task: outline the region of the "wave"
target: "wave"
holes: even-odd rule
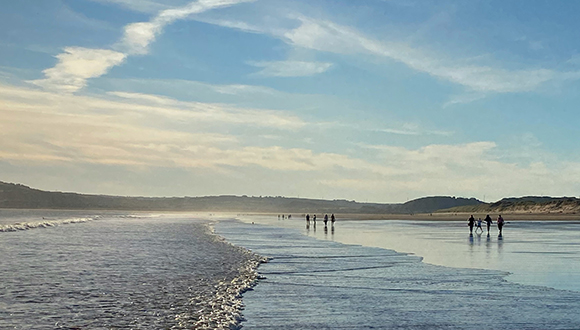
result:
[[[263,277],[258,274],[257,270],[260,264],[269,262],[269,258],[261,256],[247,249],[235,245],[229,242],[223,237],[215,233],[214,222],[206,225],[214,240],[227,244],[239,252],[244,256],[245,261],[238,269],[238,276],[229,281],[219,281],[214,287],[215,291],[213,296],[205,304],[208,308],[199,310],[197,315],[190,315],[182,314],[176,316],[176,320],[179,320],[179,326],[185,328],[191,318],[198,319],[193,323],[194,329],[218,329],[222,330],[231,329],[242,329],[241,322],[245,320],[242,314],[244,307],[242,299],[243,293],[253,288]]]
[[[39,228],[43,228],[52,227],[65,224],[78,223],[82,223],[98,219],[99,215],[94,217],[72,218],[61,219],[55,220],[47,220],[32,222],[23,222],[5,225],[0,225],[0,232],[12,232],[32,229]]]

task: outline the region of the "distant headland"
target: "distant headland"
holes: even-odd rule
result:
[[[301,213],[310,212],[370,215],[370,218],[393,218],[386,215],[395,215],[399,218],[417,218],[418,213],[431,219],[448,218],[451,214],[460,217],[467,213],[481,214],[488,213],[498,214],[543,215],[567,215],[567,218],[580,216],[580,199],[573,197],[534,197],[506,198],[493,203],[485,203],[474,198],[468,198],[445,196],[436,196],[419,198],[403,203],[363,203],[345,200],[330,200],[283,197],[256,197],[227,195],[196,197],[136,197],[82,194],[66,192],[43,191],[19,184],[0,182],[0,208],[31,209],[110,210],[143,211],[210,212],[277,213]]]

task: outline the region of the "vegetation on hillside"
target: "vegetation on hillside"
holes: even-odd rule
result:
[[[458,198],[441,196],[435,197],[426,197],[410,201],[402,204],[361,203],[345,200],[329,200],[277,197],[219,196],[195,197],[129,197],[98,195],[87,195],[74,193],[50,192],[31,188],[24,185],[0,182],[0,208],[55,209],[93,209],[161,211],[259,212],[278,213],[297,213],[309,212],[332,213],[387,214],[429,213],[442,208],[467,205],[476,205],[482,203],[475,199]]]
[[[461,206],[440,210],[437,212],[478,213],[540,213],[549,214],[553,213],[572,214],[580,213],[580,199],[573,197],[560,197],[560,198],[540,196],[528,196],[519,198],[505,198],[499,201],[492,203],[482,203],[477,205]]]

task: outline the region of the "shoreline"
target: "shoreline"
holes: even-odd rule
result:
[[[481,217],[483,220],[488,213],[427,213],[405,214],[352,214],[348,213],[344,214],[339,213],[335,213],[338,222],[345,221],[378,220],[401,220],[424,221],[466,221],[472,214],[476,219]],[[506,221],[580,221],[580,214],[548,213],[489,213],[495,223],[498,215],[501,214]],[[237,215],[258,216],[269,216],[276,217],[278,214],[270,213],[257,213],[241,213]],[[289,213],[293,215],[291,221],[299,220],[304,221],[303,213]],[[321,212],[317,220],[322,222],[323,215]]]
[[[342,231],[339,227],[333,237],[325,237],[323,231],[305,233],[297,215],[282,227],[269,225],[276,224],[276,215],[257,218],[256,223],[265,225],[256,231],[249,222],[239,224],[230,221],[220,234],[230,241],[261,254],[273,257],[272,261],[259,270],[265,278],[255,289],[244,294],[246,320],[241,326],[251,328],[286,328],[307,329],[330,328],[372,328],[379,324],[396,328],[402,324],[411,328],[450,327],[449,318],[462,317],[458,327],[471,329],[504,327],[516,329],[539,323],[531,318],[539,316],[543,326],[554,327],[555,322],[566,322],[562,315],[555,315],[553,309],[546,309],[546,305],[577,303],[578,292],[554,288],[541,283],[528,284],[505,279],[510,271],[499,268],[452,266],[428,262],[418,253],[405,252],[392,247],[376,246],[374,242],[385,243],[397,238],[408,246],[417,246],[417,240],[409,240],[407,235],[401,235],[400,229],[407,233],[417,233],[417,229],[430,229],[429,235],[421,239],[431,244],[434,237],[440,245],[422,244],[427,249],[439,255],[442,251],[450,261],[463,256],[468,260],[487,261],[513,258],[517,261],[534,255],[521,254],[520,245],[514,253],[511,244],[492,238],[491,243],[472,244],[458,237],[458,245],[448,243],[450,233],[464,232],[465,227],[441,225],[436,232],[430,227],[412,227],[395,225],[379,232],[373,229],[384,227],[368,223],[359,228],[356,222],[345,223]],[[363,238],[368,230],[373,230],[376,240]],[[353,236],[364,239],[365,245],[352,240]],[[540,254],[542,258],[549,260],[552,256]],[[512,237],[527,237],[524,232]],[[518,304],[523,307],[515,310],[511,307]],[[532,251],[544,242],[537,242]],[[441,319],[435,324],[434,318]],[[513,320],[505,324],[505,319]],[[514,315],[505,315],[506,311]],[[494,315],[503,316],[496,319]]]
[[[402,220],[425,221],[466,221],[472,214],[477,220],[480,216],[483,220],[488,213],[495,222],[500,213],[506,221],[580,221],[580,213],[537,213],[521,212],[489,213],[447,212],[401,214],[397,213],[393,214],[359,213],[344,213],[336,212],[335,215],[338,221],[382,220]],[[278,213],[268,212],[224,211],[184,211],[180,210],[176,211],[162,210],[158,211],[152,210],[145,210],[81,209],[44,209],[0,208],[0,211],[56,211],[75,212],[106,213],[112,212],[117,213],[162,214],[193,214],[214,217],[227,216],[225,217],[248,216],[269,216],[276,217],[283,214],[286,215],[293,214],[293,221],[299,220],[303,221],[306,212],[302,211],[292,212],[287,211]],[[319,216],[318,221],[322,221],[324,213],[309,212]]]

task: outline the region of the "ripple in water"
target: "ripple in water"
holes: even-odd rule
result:
[[[44,230],[0,232],[0,329],[62,328],[66,329],[234,329],[239,327],[242,307],[241,294],[256,282],[256,266],[265,259],[242,248],[234,246],[213,234],[207,222],[184,219],[105,218],[80,225],[51,227]]]

